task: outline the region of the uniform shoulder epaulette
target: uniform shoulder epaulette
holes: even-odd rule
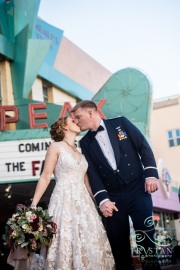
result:
[[[123,116],[119,116],[112,118],[107,118],[110,120],[116,119],[121,117]]]

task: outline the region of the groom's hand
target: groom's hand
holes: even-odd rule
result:
[[[158,190],[158,180],[155,178],[146,178],[145,183],[145,192],[148,192],[150,194]]]
[[[106,201],[100,205],[100,210],[105,217],[109,217],[113,215],[113,211],[118,211],[117,207],[115,206],[115,202],[110,202],[112,201],[108,200]]]

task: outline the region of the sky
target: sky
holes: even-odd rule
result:
[[[147,75],[152,85],[153,93],[153,99],[159,99],[180,94],[180,0],[41,0],[38,15],[48,23],[64,31],[63,35],[107,69],[113,73],[128,67],[138,69]]]

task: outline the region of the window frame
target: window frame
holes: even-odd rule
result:
[[[46,83],[42,83],[43,98],[43,102],[47,103],[49,99],[49,94],[48,96],[49,89],[48,85]]]
[[[169,147],[171,147],[180,146],[180,128],[175,128],[177,129],[170,130],[167,132]]]

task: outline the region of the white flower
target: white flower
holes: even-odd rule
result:
[[[22,227],[25,231],[29,226],[27,224],[23,224]]]
[[[31,221],[31,217],[32,213],[31,211],[27,211],[26,213],[26,217],[29,222]]]

